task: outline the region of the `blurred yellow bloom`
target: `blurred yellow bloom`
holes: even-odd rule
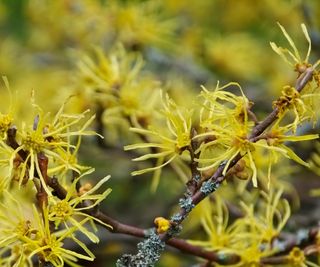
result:
[[[121,3],[118,1],[112,1],[109,7],[110,25],[111,29],[114,29],[118,41],[121,41],[129,47],[142,47],[146,45],[167,46],[171,45],[171,41],[175,28],[175,20],[171,18],[165,18],[164,6],[161,1],[132,2]]]
[[[101,49],[96,49],[95,52],[96,57],[93,59],[87,56],[82,59],[78,64],[80,72],[80,77],[83,84],[80,84],[85,87],[85,93],[92,97],[92,95],[99,101],[103,100],[113,102],[117,94],[117,90],[123,86],[127,86],[135,81],[143,65],[143,61],[139,53],[127,52],[122,45],[117,45],[107,58]]]
[[[144,63],[140,53],[128,52],[120,44],[111,49],[107,56],[100,50],[96,49],[96,58],[85,57],[79,64],[80,73],[78,75],[80,81],[76,89],[78,94],[82,97],[85,105],[97,109],[97,113],[101,113],[101,121],[106,128],[109,134],[109,141],[111,135],[113,139],[118,140],[120,135],[128,135],[128,127],[147,127],[153,119],[158,106],[157,100],[159,96],[159,83],[152,75],[142,72],[142,68]]]
[[[15,112],[14,109],[13,97],[9,84],[7,77],[3,76],[2,75],[2,79],[4,83],[6,89],[9,95],[9,101],[10,101],[9,105],[8,112],[4,114],[0,112],[0,141],[2,141],[6,140],[8,131],[13,122],[14,112]]]
[[[263,62],[269,62],[269,60],[265,55],[259,42],[252,35],[241,32],[229,34],[225,34],[222,36],[217,35],[208,40],[208,37],[204,43],[205,49],[205,57],[210,66],[215,67],[218,71],[228,75],[229,77],[233,77],[237,79],[242,79],[251,80],[260,77],[263,71],[262,68],[256,68],[257,65],[267,65]]]
[[[315,146],[316,151],[313,153],[312,154],[310,160],[309,158],[309,163],[312,171],[313,171],[318,175],[320,176],[320,143],[316,141]]]

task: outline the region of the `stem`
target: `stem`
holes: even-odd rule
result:
[[[46,184],[48,184],[48,177],[47,173],[48,165],[48,158],[42,153],[38,153],[37,155],[37,159],[38,161],[41,174]],[[38,190],[36,197],[37,195],[37,197],[40,209],[43,210],[44,207],[48,205],[48,197],[47,193],[44,188],[43,184],[40,181],[40,186],[35,188],[39,189]]]
[[[188,150],[190,154],[191,159],[190,164],[191,174],[191,178],[187,183],[188,192],[192,195],[195,193],[198,188],[200,181],[201,175],[199,170],[198,169],[198,162],[195,160],[199,158],[200,152],[196,153],[195,152],[198,148],[199,147],[199,143],[198,141],[193,139],[193,137],[197,135],[196,129],[192,128],[191,133],[191,143],[188,148]]]

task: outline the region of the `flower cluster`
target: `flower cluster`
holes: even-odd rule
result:
[[[292,142],[316,139],[320,136],[316,134],[297,136],[294,135],[295,129],[295,123],[280,126],[284,118],[281,117],[261,135],[257,138],[252,138],[251,133],[255,125],[255,119],[250,116],[252,103],[245,97],[240,86],[234,82],[221,87],[217,84],[215,91],[210,91],[203,87],[200,97],[203,99],[198,110],[199,125],[193,125],[195,112],[178,107],[174,102],[167,97],[164,101],[165,112],[163,114],[166,120],[169,134],[164,134],[165,130],[162,128],[148,130],[139,128],[132,128],[130,130],[146,137],[147,142],[125,146],[125,150],[140,149],[152,149],[151,153],[139,157],[133,160],[138,161],[154,158],[158,159],[156,166],[133,172],[133,176],[151,171],[155,171],[161,168],[179,158],[183,151],[191,149],[190,146],[192,140],[196,140],[200,145],[194,152],[200,156],[194,160],[199,164],[198,170],[204,173],[209,170],[213,170],[222,164],[224,165],[223,175],[229,170],[229,166],[235,157],[240,154],[248,167],[252,172],[252,179],[254,186],[258,185],[256,164],[254,159],[267,153],[269,165],[268,170],[268,176],[270,180],[271,169],[272,165],[278,161],[278,154],[282,155],[308,167],[309,165],[297,156],[292,149],[288,147],[287,142]],[[239,87],[242,95],[238,96],[224,89],[230,86],[234,86]],[[194,127],[199,129],[199,133],[191,138],[191,129]],[[188,161],[190,158],[182,158]]]
[[[298,127],[304,122],[312,120],[314,124],[319,119],[315,109],[316,104],[315,99],[319,99],[319,88],[316,78],[319,72],[314,69],[317,65],[317,62],[313,67],[313,72],[310,82],[298,89],[291,86],[284,86],[281,97],[273,103],[276,120],[259,135],[253,134],[259,123],[252,109],[254,103],[245,96],[241,87],[238,83],[230,83],[220,87],[219,81],[212,92],[203,87],[197,102],[192,111],[177,106],[168,96],[163,100],[164,111],[162,119],[166,121],[166,126],[156,128],[150,125],[149,129],[137,128],[131,128],[131,131],[142,135],[144,143],[141,143],[125,146],[125,150],[142,149],[151,149],[149,153],[134,159],[136,161],[151,159],[157,159],[156,166],[132,172],[136,175],[155,170],[157,178],[159,174],[159,169],[169,164],[173,165],[181,159],[186,162],[196,161],[198,169],[205,179],[220,166],[224,166],[222,174],[226,175],[236,158],[240,156],[245,163],[241,170],[250,169],[253,185],[257,187],[259,178],[256,164],[256,160],[267,155],[268,166],[267,170],[268,186],[270,186],[271,169],[274,164],[278,162],[280,155],[293,160],[309,168],[309,164],[305,162],[288,146],[289,142],[293,142],[317,139],[319,134],[308,134],[300,136],[295,136]],[[311,66],[308,62],[310,51],[310,38],[303,24],[302,29],[309,43],[309,47],[306,59],[302,60],[292,40],[281,25],[281,27],[294,52],[278,47],[272,43],[272,48],[283,57],[288,53],[296,63],[305,65],[304,71]],[[304,79],[300,64],[297,68],[300,70],[298,80]],[[235,88],[239,88],[240,96],[231,91]],[[192,141],[198,144],[196,148],[190,146]],[[248,177],[247,170],[246,174],[242,173],[237,175]],[[188,151],[192,153],[191,157],[183,152]],[[196,129],[197,134],[191,133],[191,129]],[[289,119],[292,114],[294,119]]]
[[[242,93],[241,87],[237,84],[233,83],[220,87],[218,82],[215,90],[211,92],[204,88],[201,95],[204,99],[203,106],[200,112],[200,126],[204,131],[193,138],[203,138],[197,153],[201,152],[199,159],[200,167],[199,169],[203,171],[217,167],[222,162],[226,162],[223,173],[225,176],[230,164],[236,155],[240,154],[247,157],[249,165],[253,172],[253,182],[257,186],[256,173],[257,173],[252,154],[255,149],[254,142],[248,139],[254,123],[249,120],[248,113],[250,106],[249,100],[243,95],[240,97],[223,89],[231,85],[235,85],[239,87]]]
[[[95,49],[95,58],[85,57],[79,64],[79,86],[75,89],[77,94],[81,97],[86,104],[90,99],[90,105],[100,114],[98,118],[111,136],[113,140],[119,140],[118,136],[126,133],[128,127],[132,126],[136,127],[147,126],[154,117],[154,112],[157,106],[157,98],[159,97],[158,82],[150,75],[143,73],[142,69],[144,64],[140,54],[126,51],[123,46],[118,45],[111,50],[109,55],[105,56],[101,50]]]
[[[51,198],[49,207],[44,207],[41,213],[30,201],[30,196],[33,192],[32,187],[29,186],[22,196],[21,190],[13,192],[4,191],[1,200],[0,231],[2,238],[0,244],[1,266],[33,266],[34,256],[37,256],[41,261],[49,262],[54,266],[63,266],[68,263],[71,266],[80,266],[75,262],[79,259],[92,261],[94,256],[84,243],[77,238],[77,232],[85,233],[88,238],[96,243],[99,240],[95,234],[87,230],[86,226],[92,219],[91,215],[81,212],[79,206],[83,201],[88,200],[93,203],[91,206],[83,208],[84,210],[96,205],[105,198],[110,191],[108,190],[102,194],[98,195],[93,194],[108,178],[102,179],[96,186],[81,196],[70,199],[63,200],[59,203],[65,203],[64,208],[68,205],[68,215],[62,214],[66,209],[62,210],[62,205],[60,205],[60,213],[58,209],[59,202],[52,197]],[[70,249],[64,248],[66,242],[72,241],[83,249],[83,253],[76,252]],[[58,227],[57,216],[61,214],[60,221],[71,221],[71,225],[65,224],[65,227],[60,227],[54,230],[50,222],[54,221]],[[78,214],[83,216],[82,221],[77,218]],[[74,203],[78,204],[78,208],[74,207]],[[52,205],[52,200],[56,205]]]
[[[303,60],[293,40],[282,25],[278,24],[289,44],[292,50],[285,48],[279,47],[273,42],[270,43],[273,50],[287,63],[292,66],[294,71],[297,72],[299,77],[309,68],[313,68],[313,78],[301,92],[298,92],[295,87],[289,86],[287,85],[283,87],[282,96],[276,101],[274,101],[274,107],[279,108],[279,116],[283,117],[288,111],[292,111],[295,118],[292,124],[292,129],[295,133],[298,125],[307,120],[313,120],[315,123],[318,118],[317,113],[320,99],[318,78],[319,74],[316,68],[319,65],[320,61],[317,61],[313,66],[310,62],[311,40],[305,25],[301,23],[301,27],[308,44],[308,50],[305,58]]]
[[[34,256],[36,256],[42,261],[49,262],[54,266],[59,267],[68,264],[71,266],[79,266],[76,262],[80,259],[92,261],[94,259],[94,255],[88,248],[77,236],[81,232],[92,242],[96,243],[100,240],[94,232],[96,229],[93,223],[94,221],[109,227],[109,226],[85,212],[94,207],[104,200],[111,190],[107,189],[101,194],[94,194],[109,178],[108,176],[98,182],[95,186],[78,196],[75,187],[76,185],[83,176],[90,173],[89,171],[81,176],[72,183],[65,199],[61,200],[53,196],[50,197],[48,206],[44,206],[42,211],[38,210],[35,205],[30,202],[30,196],[34,191],[29,185],[24,195],[21,195],[21,190],[16,191],[18,198],[13,196],[14,192],[4,191],[1,199],[0,231],[2,238],[0,245],[1,263],[5,266],[33,266]],[[70,243],[70,240],[83,249],[83,253],[76,252],[70,249],[65,248],[65,242]],[[87,229],[90,224],[93,229],[91,230]]]
[[[92,261],[95,257],[85,244],[78,237],[79,233],[83,234],[92,242],[97,243],[99,239],[95,233],[96,229],[95,222],[110,228],[110,226],[89,214],[110,193],[111,189],[104,190],[101,194],[95,192],[106,183],[110,176],[103,178],[94,186],[88,185],[78,188],[84,177],[92,173],[94,169],[82,165],[78,162],[77,155],[83,136],[97,135],[94,131],[88,129],[96,116],[87,116],[88,110],[79,114],[71,114],[65,113],[65,103],[54,116],[44,112],[39,106],[35,104],[32,97],[31,113],[35,113],[33,122],[30,126],[24,121],[20,123],[13,119],[12,110],[6,114],[0,114],[1,139],[0,140],[1,188],[0,199],[1,197],[0,232],[1,236],[0,249],[1,266],[32,266],[36,256],[40,262],[50,263],[54,266],[61,267],[67,264],[71,266],[79,266],[76,262],[80,259]],[[66,248],[65,243],[71,241],[83,249],[83,254]],[[37,196],[38,204],[32,203],[33,196]],[[60,187],[60,194],[57,190],[52,181]],[[4,79],[8,89],[8,81]],[[67,192],[63,191],[66,186]]]
[[[107,197],[107,196],[111,191],[111,189],[107,189],[101,194],[92,194],[96,191],[110,178],[110,175],[100,180],[95,186],[91,188],[87,188],[82,193],[80,189],[78,194],[76,189],[76,185],[83,176],[92,173],[94,169],[91,169],[74,180],[70,187],[68,189],[67,194],[65,198],[61,200],[54,197],[49,197],[48,210],[48,220],[54,222],[56,228],[58,228],[62,223],[66,228],[75,227],[85,235],[93,242],[98,242],[97,237],[90,232],[85,228],[82,225],[84,221],[89,221],[94,226],[93,222],[95,221],[106,226],[111,227],[100,220],[85,212],[91,210]],[[84,218],[78,222],[79,218]]]
[[[64,104],[59,110],[54,117],[50,120],[50,114],[45,114],[40,107],[34,105],[34,109],[37,113],[31,126],[22,123],[21,128],[17,129],[16,125],[7,128],[5,139],[0,142],[1,150],[0,154],[2,165],[8,169],[7,175],[3,179],[3,184],[9,185],[14,180],[18,181],[20,185],[24,184],[29,180],[33,180],[35,177],[40,179],[41,183],[45,188],[48,194],[51,194],[47,186],[47,182],[40,169],[39,162],[39,155],[42,154],[49,158],[48,174],[53,175],[59,175],[64,185],[67,174],[67,171],[73,171],[79,174],[87,168],[78,164],[75,154],[78,150],[81,140],[81,136],[90,135],[95,135],[96,133],[87,129],[96,116],[92,116],[86,119],[87,110],[81,114],[68,114],[64,113]],[[72,145],[75,138],[77,141],[77,145]],[[8,120],[6,116],[2,116],[4,120]]]
[[[229,266],[259,266],[261,258],[272,254],[279,249],[275,246],[275,241],[281,231],[284,227],[290,215],[290,207],[288,203],[285,199],[281,199],[282,190],[270,190],[268,194],[261,191],[261,198],[257,201],[258,205],[241,203],[243,216],[232,222],[229,221],[229,213],[225,203],[220,197],[216,197],[213,204],[208,201],[203,203],[201,218],[201,223],[209,238],[207,241],[188,241],[193,244],[201,246],[209,250],[218,251],[220,255],[237,254],[242,259],[237,264]]]

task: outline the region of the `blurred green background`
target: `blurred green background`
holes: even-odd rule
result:
[[[320,58],[320,2],[316,0],[312,1],[284,0],[245,0],[241,1],[229,0],[173,0],[153,1],[37,0],[0,0],[0,74],[8,77],[12,89],[17,92],[16,110],[21,119],[32,119],[28,111],[28,101],[20,101],[28,98],[34,89],[38,104],[49,111],[55,112],[68,96],[81,94],[78,63],[85,54],[90,54],[97,46],[107,54],[120,42],[126,50],[141,54],[145,62],[144,70],[174,95],[176,100],[181,103],[189,101],[200,89],[201,84],[213,89],[218,78],[222,83],[236,81],[240,83],[249,98],[255,101],[254,110],[259,116],[271,110],[271,102],[280,94],[282,86],[294,82],[296,76],[270,48],[269,42],[273,41],[284,46],[288,45],[276,23],[281,23],[290,34],[301,51],[307,52],[307,43],[300,27],[301,22],[306,24],[312,39],[312,59]],[[132,155],[123,151],[122,146],[128,141],[120,135],[112,141],[105,140],[103,148],[96,145],[96,139],[85,139],[80,156],[83,163],[96,167],[96,177],[112,174],[109,185],[113,191],[101,208],[108,213],[123,222],[145,228],[152,227],[155,216],[169,216],[182,193],[185,187],[171,170],[165,170],[156,193],[150,191],[151,182],[150,175],[131,177],[130,172],[136,167],[131,161]],[[111,234],[100,228],[101,244],[89,246],[96,253],[97,261],[89,266],[113,266],[119,255],[135,251],[138,240],[127,236]],[[190,266],[200,261],[169,248],[164,254],[158,266]],[[319,182],[308,173],[302,172],[297,176],[309,176],[308,185],[300,186],[302,201],[319,208],[318,204],[308,196],[308,188],[319,186]],[[196,236],[198,227],[191,217],[182,236]],[[70,103],[68,107],[71,111],[81,111],[91,104],[75,100]],[[8,97],[4,88],[0,88],[0,111],[7,109]],[[312,152],[312,148],[301,147],[305,159]],[[301,185],[301,181],[297,179],[296,184]],[[308,209],[303,211],[308,214]]]

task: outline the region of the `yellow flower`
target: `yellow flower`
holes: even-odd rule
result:
[[[191,140],[192,114],[192,110],[177,106],[175,102],[166,95],[162,100],[162,102],[164,109],[161,117],[165,120],[166,125],[162,125],[157,130],[151,128],[148,130],[140,128],[130,128],[131,131],[140,135],[149,142],[143,143],[139,143],[125,146],[124,150],[147,149],[151,149],[151,152],[132,160],[137,161],[142,161],[150,159],[157,159],[157,164],[155,167],[147,168],[137,171],[132,172],[132,175],[139,175],[148,172],[156,171],[170,163],[174,160],[190,146]],[[164,130],[166,126],[168,130]]]
[[[80,227],[90,219],[88,218],[81,221],[78,226],[74,226],[63,230],[52,233],[50,229],[50,224],[48,212],[48,208],[44,208],[43,212],[43,216],[41,217],[38,210],[34,206],[34,217],[36,220],[36,234],[29,238],[25,238],[23,241],[26,247],[30,252],[28,258],[31,259],[36,255],[41,259],[47,262],[50,262],[53,266],[58,267],[62,267],[66,264],[76,267],[80,267],[81,266],[75,263],[80,259],[89,261],[93,261],[95,257],[85,244],[75,237],[75,232],[80,230],[78,227]],[[70,239],[82,248],[85,254],[80,253],[64,248],[64,242],[69,239]]]
[[[1,114],[0,112],[0,140],[5,140],[7,138],[7,134],[8,130],[11,125],[13,120],[9,114]]]
[[[21,191],[16,191],[11,193],[5,191],[2,198],[0,220],[0,232],[1,236],[0,247],[1,264],[6,264],[2,266],[33,267],[34,256],[37,255],[40,259],[51,263],[57,267],[62,267],[68,264],[71,266],[81,266],[75,263],[78,259],[82,259],[92,261],[94,256],[84,243],[77,239],[75,235],[77,231],[81,231],[84,224],[90,221],[90,218],[88,217],[78,223],[78,226],[73,226],[54,232],[50,231],[50,224],[48,210],[45,206],[42,213],[33,205],[22,196]],[[73,241],[83,249],[84,253],[80,253],[64,248],[64,243],[68,240]]]
[[[301,251],[298,247],[294,247],[290,252],[288,259],[293,266],[305,266],[307,265],[303,264],[305,261],[305,257],[303,251]]]
[[[33,236],[36,230],[34,223],[35,222],[32,211],[32,203],[24,198],[21,193],[22,192],[12,190],[12,194],[6,190],[2,193],[0,207],[1,207],[0,220],[0,233],[1,237],[0,246],[0,257],[7,265],[3,266],[17,266],[29,266],[33,266],[31,260],[28,260],[28,253],[31,253],[24,245],[24,240]]]
[[[85,96],[89,96],[89,98],[95,100],[105,106],[107,102],[109,106],[117,101],[116,95],[117,96],[119,88],[130,85],[135,81],[143,66],[143,61],[141,55],[136,53],[128,53],[120,44],[112,50],[107,58],[102,51],[98,49],[95,50],[96,56],[95,60],[89,57],[85,57],[78,65],[80,72],[79,76],[82,82],[80,90],[82,95],[83,87],[84,84],[84,92]]]
[[[278,236],[290,217],[291,211],[289,203],[285,198],[281,199],[281,195],[283,194],[283,188],[276,191],[273,189],[269,189],[269,192],[260,191],[262,201],[260,201],[261,205],[257,211],[256,220],[258,227],[259,235],[262,241],[270,244],[274,238]],[[242,204],[244,208],[247,209],[246,204]]]
[[[272,242],[279,234],[285,225],[290,215],[290,208],[288,202],[281,198],[282,190],[276,191],[272,190],[268,193],[262,193],[262,199],[256,199],[247,203],[242,202],[241,205],[244,215],[232,222],[229,222],[229,214],[226,206],[221,197],[216,196],[213,203],[206,202],[202,210],[201,223],[209,239],[207,241],[189,240],[189,242],[195,245],[201,246],[208,250],[213,250],[222,255],[234,254],[239,255],[240,261],[231,266],[236,267],[259,266],[261,258],[271,255],[277,251],[272,246]],[[259,206],[252,203],[260,203]]]
[[[274,42],[270,42],[270,44],[273,50],[287,63],[294,67],[296,71],[300,73],[304,72],[306,68],[311,66],[310,62],[309,64],[309,60],[311,49],[311,40],[310,38],[306,27],[305,24],[301,24],[301,27],[306,39],[307,39],[308,45],[308,50],[305,58],[303,60],[299,52],[294,43],[294,42],[285,29],[279,22],[278,24],[279,26],[284,35],[292,49],[290,52],[290,50],[286,48],[278,47]]]
[[[295,142],[312,140],[320,138],[318,134],[313,134],[298,136],[292,135],[295,127],[291,124],[283,126],[279,125],[283,117],[281,117],[273,124],[267,132],[260,135],[258,139],[255,143],[255,146],[263,149],[265,151],[260,152],[257,156],[263,157],[263,152],[267,152],[268,154],[267,160],[268,164],[268,172],[267,176],[268,182],[268,187],[270,186],[270,182],[272,165],[279,161],[278,154],[292,160],[308,168],[311,166],[306,162],[299,157],[287,144],[289,142]]]
[[[15,174],[16,169],[18,169],[18,179],[20,185],[34,178],[35,173],[39,174],[40,181],[49,195],[51,194],[47,186],[39,166],[39,161],[38,157],[39,153],[43,153],[49,158],[51,171],[56,170],[58,171],[62,168],[69,168],[70,164],[65,160],[70,154],[70,147],[77,148],[70,144],[72,136],[95,135],[96,133],[92,131],[86,130],[96,116],[92,116],[82,124],[82,120],[85,119],[85,114],[89,111],[86,111],[81,114],[63,114],[64,104],[59,110],[51,123],[48,119],[49,114],[43,114],[43,112],[38,106],[34,105],[35,109],[40,113],[35,118],[32,127],[28,127],[24,122],[21,129],[12,128],[12,138],[16,139],[16,143],[14,149],[11,153],[9,163],[10,177]],[[74,163],[71,169],[75,170],[78,167],[78,174],[82,169],[79,164],[77,167]],[[59,163],[60,167],[57,166]]]
[[[292,50],[280,47],[279,47],[273,42],[270,43],[273,50],[278,54],[289,64],[294,67],[299,76],[312,66],[313,70],[312,78],[302,91],[298,92],[294,87],[285,86],[282,91],[282,96],[272,104],[279,109],[279,116],[283,116],[288,110],[292,110],[294,114],[295,118],[292,124],[293,126],[293,131],[295,132],[299,124],[306,120],[312,120],[315,124],[318,118],[317,110],[319,110],[320,97],[319,88],[319,72],[315,69],[320,63],[319,59],[314,65],[310,64],[309,60],[311,49],[311,41],[305,25],[301,24],[302,30],[308,42],[308,50],[305,58],[303,60],[292,39],[283,27],[278,23]]]
[[[93,222],[96,221],[107,226],[107,227],[111,227],[100,220],[92,216],[85,212],[85,211],[93,208],[106,198],[111,191],[110,187],[101,194],[94,194],[111,176],[107,176],[99,181],[94,187],[88,190],[81,195],[77,195],[76,185],[82,177],[91,173],[95,170],[91,169],[84,173],[74,180],[70,187],[68,188],[66,197],[62,201],[53,196],[49,197],[48,210],[48,220],[55,222],[56,229],[61,223],[67,228],[74,226],[85,235],[93,242],[97,243],[99,240],[97,236],[83,226],[83,221],[89,221],[93,227]],[[82,218],[80,222],[78,218]],[[86,205],[80,205],[86,203]]]
[[[316,113],[317,107],[316,108],[317,99],[319,99],[319,86],[312,81],[307,84],[306,88],[299,93],[294,87],[288,86],[284,86],[282,91],[282,95],[277,100],[273,102],[273,107],[278,109],[278,117],[282,118],[286,115],[288,111],[293,111],[294,121],[289,124],[295,134],[298,126],[304,122],[308,120],[312,120],[315,124],[318,119],[318,114]]]
[[[12,190],[12,192],[5,191],[1,197],[0,230],[1,239],[0,244],[0,262],[3,266],[32,267],[35,254],[42,260],[52,263],[53,266],[62,267],[67,264],[70,266],[81,266],[75,263],[80,259],[92,261],[94,256],[87,246],[76,237],[78,231],[84,234],[93,242],[99,242],[98,237],[93,233],[86,229],[85,225],[89,223],[94,227],[94,221],[105,224],[84,212],[94,207],[100,203],[110,193],[110,189],[105,190],[102,194],[94,194],[109,178],[109,176],[102,179],[93,187],[78,196],[74,185],[84,176],[80,176],[72,185],[69,189],[66,200],[58,201],[53,196],[49,197],[49,207],[43,207],[42,211],[38,210],[30,201],[30,194],[34,194],[34,188],[27,185],[23,191]],[[65,242],[71,243],[68,241],[73,241],[83,249],[84,253],[75,252],[64,247]],[[90,203],[88,206],[80,206],[83,202]],[[58,229],[53,229],[51,223],[55,223]]]
[[[269,150],[272,150],[281,154],[288,158],[289,158],[304,166],[309,167],[309,164],[301,159],[298,155],[296,155],[294,151],[288,147],[285,143],[288,142],[294,142],[312,140],[320,138],[318,134],[312,134],[299,136],[291,135],[292,129],[292,125],[280,126],[281,118],[273,124],[268,132],[262,135],[260,140],[255,145],[260,146]]]
[[[236,228],[229,226],[229,215],[228,210],[224,202],[220,197],[216,197],[213,205],[208,201],[202,203],[202,211],[200,216],[201,223],[205,231],[209,238],[209,241],[201,241],[189,240],[189,242],[195,245],[200,245],[212,250],[223,250],[227,249],[232,246],[233,241],[232,240],[235,234]]]
[[[54,158],[52,164],[50,161],[49,165],[48,172],[47,170],[48,175],[56,175],[59,179],[60,185],[64,186],[68,184],[67,179],[70,177],[66,174],[70,171],[80,174],[90,169],[91,167],[81,165],[78,161],[78,153],[81,143],[81,136],[78,136],[76,146],[72,145],[71,136],[67,136],[67,144],[65,148],[54,148],[59,156]]]
[[[290,266],[297,267],[318,267],[319,265],[307,260],[306,255],[305,257],[304,251],[297,247],[294,247],[290,252],[287,258],[290,264]]]
[[[198,134],[194,139],[203,139],[199,149],[194,153],[201,153],[199,159],[195,159],[200,163],[199,171],[205,171],[216,167],[222,162],[226,163],[222,174],[225,175],[230,164],[236,155],[240,154],[248,159],[250,168],[253,172],[252,179],[254,186],[257,186],[257,172],[252,153],[255,150],[254,143],[249,140],[249,135],[254,124],[248,119],[248,110],[250,107],[250,101],[245,97],[239,84],[235,83],[230,83],[219,88],[219,82],[216,88],[212,93],[203,88],[202,96],[204,97],[203,107],[200,112],[200,126],[204,129],[204,133]],[[230,92],[222,90],[231,85],[235,85],[241,90],[242,96],[237,96]]]
[[[293,123],[292,124],[294,133],[295,131],[296,133],[297,126],[303,122],[306,118],[304,116],[307,110],[307,106],[304,103],[301,97],[299,92],[293,87],[289,86],[284,86],[282,92],[282,96],[277,100],[273,102],[273,106],[274,108],[278,108],[279,112],[279,116],[283,116],[284,113],[290,109],[292,109],[294,113],[295,117],[295,119]]]
[[[118,45],[105,56],[101,50],[96,51],[96,59],[86,58],[79,63],[80,75],[79,93],[83,98],[85,104],[91,106],[95,105],[99,107],[97,113],[101,113],[101,121],[108,131],[110,140],[110,134],[116,141],[119,137],[119,135],[128,134],[128,127],[147,127],[153,118],[158,105],[159,90],[157,90],[159,82],[152,76],[141,71],[143,66],[143,59],[139,53],[127,52],[122,45]]]

